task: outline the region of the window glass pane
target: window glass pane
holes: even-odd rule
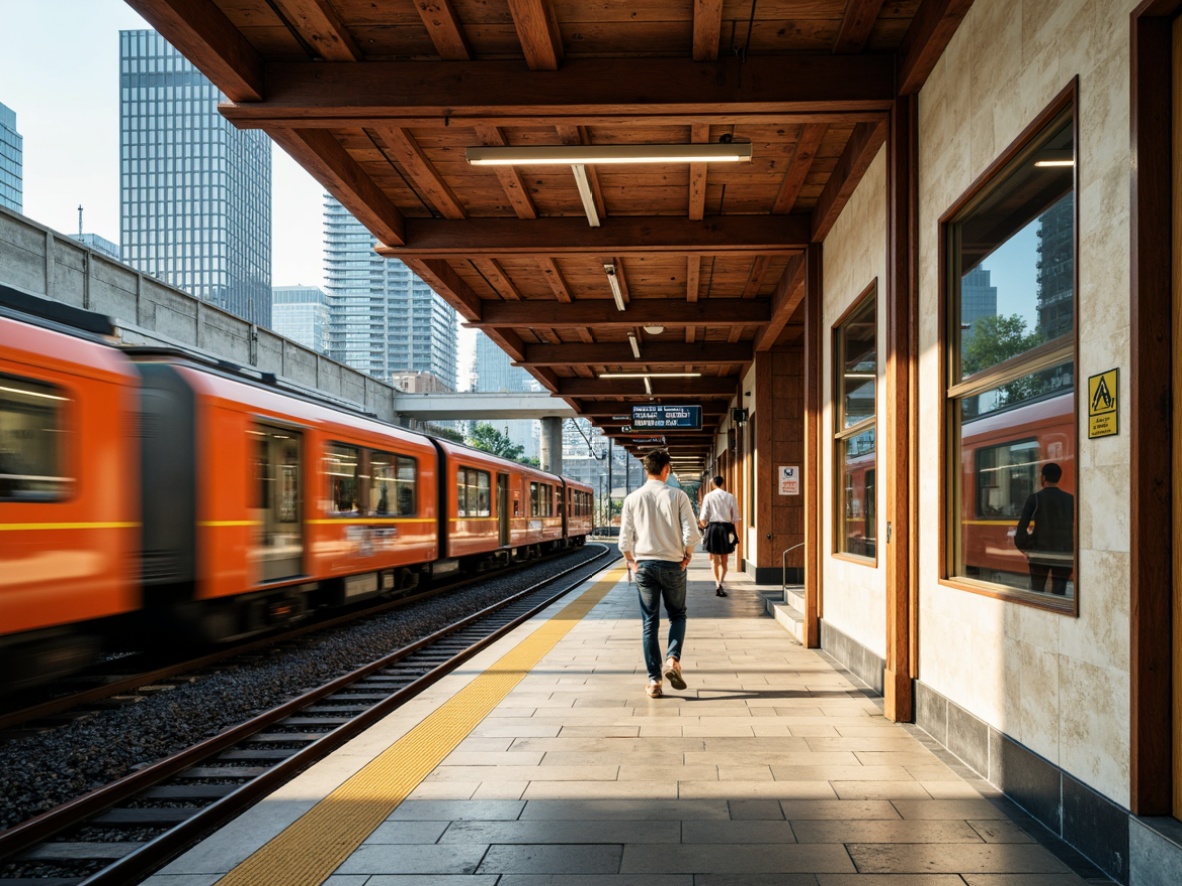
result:
[[[838,551],[873,558],[876,552],[876,466],[875,431],[871,429],[861,434],[844,439],[839,447],[842,459],[840,470],[842,492],[839,525]]]
[[[387,453],[379,452],[370,452],[370,483],[369,500],[373,505],[373,513],[378,516],[388,516],[394,512],[395,490],[394,457]]]
[[[417,462],[412,458],[399,456],[396,460],[396,494],[397,512],[398,516],[412,516],[417,514],[416,490],[417,480]]]
[[[477,497],[477,515],[483,517],[491,516],[490,475],[485,472],[478,472],[476,489]]]
[[[1073,331],[1074,297],[1074,202],[1073,129],[1070,113],[1053,122],[1030,150],[1024,151],[1007,168],[991,191],[952,225],[957,273],[954,334],[960,361],[959,378],[965,379]]]
[[[0,376],[0,500],[34,501],[39,502],[64,499],[71,493],[72,479],[63,475],[63,409],[67,400],[60,390],[38,382]]]
[[[842,421],[841,428],[847,428],[875,415],[875,388],[877,369],[876,344],[876,298],[867,298],[863,305],[839,327],[838,334],[841,364],[839,380]]]
[[[360,471],[360,452],[355,448],[333,443],[329,445],[328,450],[324,458],[324,472],[327,482],[328,500],[324,511],[331,516],[353,516],[362,513],[359,497],[360,493],[359,475]]]

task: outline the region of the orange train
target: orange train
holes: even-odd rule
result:
[[[105,318],[0,287],[0,674],[10,687],[74,669],[95,657],[111,634],[130,630],[216,643],[301,617],[311,609],[409,589],[441,575],[480,569],[583,543],[592,529],[592,489],[587,485],[466,447],[402,429],[275,386],[273,378],[251,379],[235,367],[207,363],[179,353],[112,346]]]

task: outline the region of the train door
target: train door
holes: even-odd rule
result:
[[[255,461],[256,530],[251,558],[256,567],[257,580],[263,582],[291,578],[305,573],[302,565],[304,545],[302,518],[302,435],[294,430],[268,425],[257,425],[253,432],[257,437]]]
[[[509,476],[504,473],[497,473],[496,496],[497,517],[499,534],[499,545],[503,547],[510,544],[509,501]]]

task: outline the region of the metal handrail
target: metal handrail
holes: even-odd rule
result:
[[[802,542],[787,549],[782,552],[782,592],[786,592],[787,588],[786,573],[787,568],[786,561],[787,554],[798,548],[804,547],[804,543]]]

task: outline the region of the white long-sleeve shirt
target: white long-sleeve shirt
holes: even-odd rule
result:
[[[627,496],[622,507],[618,547],[624,554],[631,553],[636,560],[661,560],[680,563],[701,537],[688,496],[682,491],[659,480],[649,479],[644,485]]]
[[[714,522],[733,523],[738,523],[738,512],[735,497],[730,493],[720,488],[714,488],[703,497],[699,513],[701,522],[708,523]]]

